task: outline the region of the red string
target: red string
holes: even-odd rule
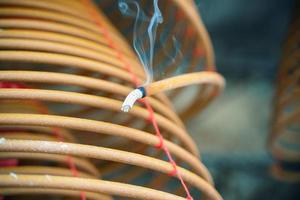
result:
[[[17,166],[18,164],[18,160],[16,159],[3,159],[5,160],[0,160],[0,167],[6,167]]]
[[[199,47],[198,47],[194,49],[193,52],[193,56],[197,56],[198,57],[199,56],[200,57],[205,55],[205,53],[203,49]]]
[[[193,37],[194,33],[194,29],[189,25],[186,29],[185,31],[185,35],[189,37]]]
[[[173,176],[177,175],[177,176],[181,183],[187,195],[187,200],[191,200],[193,199],[188,188],[183,179],[177,168],[177,164],[176,163],[173,159],[168,148],[164,144],[164,139],[161,133],[156,120],[155,117],[154,112],[150,104],[147,99],[144,99],[140,102],[143,102],[147,109],[149,113],[149,120],[152,124],[155,130],[156,136],[158,137],[159,141],[159,143],[155,146],[158,148],[163,150],[167,156],[170,164],[171,164],[173,168],[172,171],[170,171],[169,175]],[[88,0],[82,0],[82,2],[86,4],[87,7],[95,21],[96,24],[99,25],[103,32],[103,34],[111,48],[114,49],[117,54],[117,56],[124,64],[125,69],[130,73],[132,77],[132,81],[135,85],[135,88],[139,86],[138,78],[137,77],[133,72],[130,64],[119,49],[117,48],[108,31],[103,25],[101,21],[101,19],[98,15],[97,11],[93,9],[93,8]]]

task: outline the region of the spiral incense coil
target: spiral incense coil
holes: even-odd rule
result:
[[[187,132],[183,122],[173,110],[171,102],[161,91],[193,84],[201,84],[212,92],[203,92],[200,103],[203,106],[220,92],[224,83],[222,77],[215,72],[201,72],[182,75],[150,84],[148,89],[151,95],[143,99],[127,114],[120,111],[123,100],[137,85],[145,80],[144,70],[127,42],[105,16],[88,0],[61,1],[57,0],[0,0],[0,157],[0,194],[4,199],[8,196],[12,199],[43,199],[113,199],[117,197],[124,199],[182,200],[187,199],[200,199],[200,193],[202,198],[215,200],[222,199],[215,189],[209,172],[199,159],[198,148]],[[190,6],[191,0],[181,7]],[[168,85],[168,81],[173,82],[173,88]]]
[[[300,38],[300,21],[299,12],[296,12],[298,16],[291,25],[288,37],[283,48],[283,54],[279,70],[277,82],[277,89],[274,100],[274,111],[272,131],[269,138],[269,146],[273,156],[276,160],[271,169],[272,174],[277,178],[288,181],[300,181],[300,153],[299,149],[300,145],[300,90],[300,50],[299,46]]]

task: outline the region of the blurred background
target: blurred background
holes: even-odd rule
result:
[[[282,46],[288,32],[288,27],[292,19],[296,2],[292,0],[254,0],[250,1],[244,0],[195,0],[207,29],[211,37],[215,52],[218,71],[225,76],[227,83],[226,88],[222,95],[215,101],[202,113],[188,122],[189,132],[199,145],[204,162],[213,175],[218,190],[225,199],[234,200],[241,199],[245,200],[264,199],[300,199],[299,184],[280,181],[271,176],[269,170],[270,166],[274,161],[267,148],[266,141],[269,133],[272,113],[272,103],[275,90],[276,78],[282,51]]]

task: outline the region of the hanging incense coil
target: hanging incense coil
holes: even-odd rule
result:
[[[274,111],[272,127],[272,131],[269,138],[269,147],[274,158],[275,162],[271,169],[272,174],[279,179],[287,181],[300,181],[300,153],[299,149],[300,145],[300,98],[300,55],[299,49],[300,35],[300,18],[298,12],[296,12],[297,16],[292,24],[288,34],[288,37],[283,48],[283,54],[276,83],[277,87],[276,93],[274,99]]]
[[[173,110],[169,99],[162,93],[147,97],[148,106],[152,112],[141,102],[128,113],[120,112],[122,102],[128,93],[135,87],[133,82],[137,81],[142,83],[145,78],[144,71],[128,43],[103,14],[90,1],[26,0],[0,0],[0,7],[0,97],[1,101],[0,108],[0,193],[4,198],[8,196],[18,199],[50,198],[66,196],[71,199],[112,199],[117,196],[123,199],[185,199],[185,190],[175,177],[179,177],[196,191],[192,193],[195,199],[199,199],[199,194],[207,199],[222,199],[214,187],[212,179],[208,171],[199,159],[198,148],[187,132],[182,121]],[[223,81],[218,77],[209,82],[204,81],[205,87],[213,88],[213,93],[203,92],[203,100],[199,102],[204,105],[222,89]],[[173,155],[178,165],[174,174],[174,165],[166,160],[164,153],[165,148]],[[152,123],[154,119],[165,139],[161,141],[156,135]]]

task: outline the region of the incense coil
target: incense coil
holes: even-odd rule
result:
[[[176,184],[171,194],[165,189],[176,180],[172,175],[173,166],[164,160],[163,153],[155,148],[161,140],[153,134],[153,127],[148,123],[149,113],[141,104],[134,107],[129,114],[119,113],[123,98],[133,89],[133,73],[141,83],[144,79],[145,74],[137,59],[127,43],[99,10],[97,16],[103,24],[98,25],[90,11],[95,7],[88,1],[70,1],[0,0],[0,61],[1,68],[0,75],[1,84],[0,95],[1,102],[0,109],[0,132],[1,136],[0,157],[2,161],[18,160],[14,165],[0,168],[0,195],[28,195],[47,194],[51,196],[68,196],[73,198],[111,199],[115,196],[142,199],[184,199],[182,187]],[[181,120],[173,110],[169,100],[163,93],[146,98],[154,110],[153,114],[165,138],[164,144],[180,163],[180,166],[189,166],[188,168],[178,167],[178,171],[186,182],[208,199],[222,199],[214,187],[210,174],[198,158],[198,148],[188,134]],[[137,186],[133,181],[153,172],[148,184]],[[106,33],[118,46],[118,52],[113,48],[105,35]],[[126,59],[132,68],[128,70],[121,61],[120,54]],[[213,86],[220,90],[221,86],[217,84]]]
[[[277,84],[277,88],[274,99],[274,108],[272,128],[268,144],[275,161],[271,168],[272,174],[279,179],[292,182],[300,180],[299,166],[300,151],[299,153],[300,139],[299,135],[300,127],[300,107],[299,103],[300,85],[300,67],[299,63],[300,59],[299,45],[300,39],[300,31],[299,27],[300,19],[298,13],[296,13],[297,16],[291,25],[287,39],[283,47],[283,52],[276,84]]]

